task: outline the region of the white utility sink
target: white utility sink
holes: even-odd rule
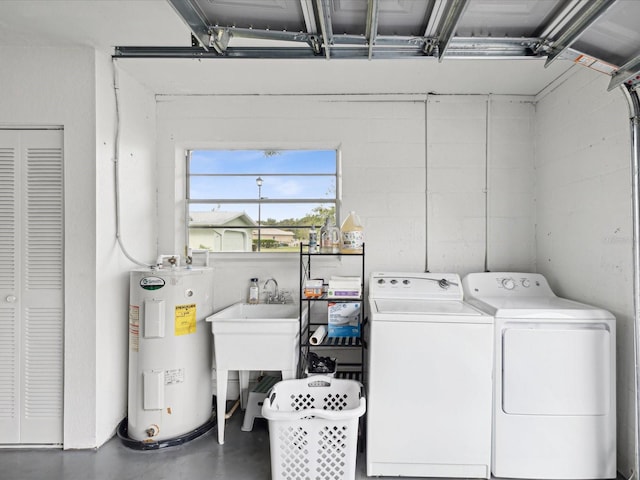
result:
[[[238,302],[206,318],[211,324],[214,340],[214,352],[216,368],[216,384],[218,439],[220,444],[224,444],[224,418],[226,411],[226,394],[229,369],[240,371],[240,383],[241,397],[246,397],[248,388],[249,374],[251,370],[281,371],[284,379],[295,379],[299,354],[300,311],[298,304],[250,304]],[[302,326],[306,326],[308,320],[307,305],[302,309]]]
[[[297,323],[299,312],[299,306],[296,304],[283,304],[277,303],[265,304],[249,304],[241,302],[232,305],[208,317],[207,320],[216,323],[228,320],[256,320],[260,321],[273,320],[285,322],[296,321]]]

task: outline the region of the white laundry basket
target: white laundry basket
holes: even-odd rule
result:
[[[355,478],[359,418],[365,413],[366,403],[361,384],[353,380],[337,379],[326,376],[314,376],[307,378],[281,381],[273,386],[262,406],[262,415],[269,423],[272,480],[351,480]]]

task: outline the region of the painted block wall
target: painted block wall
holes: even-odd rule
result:
[[[65,296],[64,449],[97,448],[114,434],[116,425],[126,415],[128,271],[133,267],[116,248],[114,229],[113,163],[115,130],[115,107],[109,56],[88,48],[12,48],[0,50],[0,86],[0,126],[60,126],[64,127],[65,189]],[[129,121],[121,139],[121,150],[127,158],[123,183],[129,195],[123,197],[129,216],[123,222],[123,231],[128,234],[132,253],[151,259],[156,256],[156,189],[153,174],[155,170],[155,98],[134,80],[123,75],[126,88],[123,111]]]
[[[129,255],[136,261],[149,265],[155,261],[157,236],[156,223],[155,96],[126,73],[116,67],[109,56],[96,53],[96,128],[97,136],[95,160],[96,166],[96,196],[100,215],[96,227],[96,263],[97,267],[96,292],[96,446],[101,445],[114,435],[116,426],[127,415],[129,270],[141,267],[125,258],[116,240],[115,189],[115,158],[118,151],[119,169],[120,237]],[[118,113],[116,113],[116,97],[114,87],[114,74],[118,85]],[[119,133],[117,122],[120,116]]]
[[[529,271],[534,269],[536,261],[535,236],[535,177],[534,160],[535,146],[534,142],[535,106],[530,97],[507,97],[489,96],[487,100],[488,116],[490,120],[487,135],[487,152],[488,164],[487,187],[488,194],[487,209],[487,269],[491,271]]]
[[[339,150],[340,161],[343,219],[350,210],[356,211],[364,222],[367,257],[367,273],[373,269],[423,270],[425,237],[424,103],[409,96],[394,99],[363,96],[354,98],[336,97],[244,97],[180,97],[160,98],[158,105],[158,147],[160,166],[160,251],[184,251],[184,148],[330,148]],[[280,286],[298,296],[299,264],[297,255],[275,254],[257,256],[225,254],[214,255],[212,263],[215,272],[214,309],[218,309],[246,298],[249,277],[259,277],[261,285],[270,277],[276,278]],[[314,264],[312,275],[327,278],[334,273],[359,275],[360,271],[347,272],[344,268],[358,268],[349,260],[336,259]],[[230,396],[236,393],[235,383],[230,382]],[[173,239],[173,245],[165,243]]]
[[[158,151],[160,166],[160,248],[162,252],[184,250],[184,193],[184,148],[337,148],[340,152],[342,167],[342,212],[356,211],[364,222],[367,251],[368,269],[386,269],[395,268],[417,271],[423,270],[425,237],[424,104],[410,99],[390,102],[364,96],[353,101],[340,97],[198,97],[173,97],[160,100],[158,106]],[[272,261],[237,260],[237,256],[224,255],[215,257],[214,266],[221,273],[215,277],[224,280],[214,296],[216,308],[240,300],[246,293],[247,280],[255,274],[262,279],[268,275],[276,277],[280,283],[290,288],[298,286],[298,263],[295,255],[276,256]]]
[[[427,104],[427,127],[428,227],[428,271],[453,271],[463,276],[467,273],[488,270],[531,270],[535,263],[533,177],[533,105],[530,97],[478,95],[474,96],[448,96],[430,95]]]
[[[160,164],[160,250],[181,252],[184,248],[184,183],[184,148],[292,148],[307,147],[338,148],[341,156],[342,212],[355,210],[364,222],[367,251],[367,272],[385,270],[424,271],[427,263],[427,236],[429,241],[429,270],[434,271],[454,271],[463,274],[484,269],[485,239],[485,188],[487,144],[493,145],[495,159],[490,161],[495,216],[489,223],[496,247],[491,261],[496,268],[534,268],[531,130],[533,110],[530,97],[448,96],[378,96],[343,97],[224,97],[160,97],[158,105],[158,152]],[[297,261],[285,255],[271,264],[262,257],[260,264],[230,255],[215,256],[214,267],[222,272],[216,278],[225,278],[214,295],[216,308],[238,301],[246,294],[246,280],[255,274],[260,277],[275,276],[290,289],[297,286]],[[427,180],[429,184],[429,209],[427,213]],[[488,131],[493,137],[487,142]]]
[[[534,266],[532,97],[493,96],[359,95],[335,97],[275,96],[158,97],[158,124],[160,252],[167,254],[184,250],[184,150],[188,148],[337,148],[340,152],[342,203],[343,216],[355,209],[365,226],[367,272],[386,270],[425,271],[428,256],[430,271],[453,271],[463,274],[484,269],[488,224],[495,248],[490,259],[496,268],[520,267],[530,271]],[[248,279],[255,276],[262,282],[273,276],[280,286],[297,294],[299,272],[297,255],[255,255],[222,254],[211,257],[215,275],[214,309],[246,299]],[[326,278],[333,274],[360,274],[343,270],[355,267],[344,260],[314,261],[312,276]],[[485,220],[487,201],[492,202],[495,217]],[[489,198],[485,192],[488,178],[493,189]]]
[[[632,231],[631,207],[630,132],[628,107],[623,94],[619,89],[607,93],[608,77],[580,67],[563,83],[538,95],[536,110],[536,222],[537,270],[546,276],[556,294],[606,308],[616,316],[617,342],[618,471],[628,479],[634,468],[635,391],[634,386]]]
[[[95,134],[95,87],[94,54],[92,49],[75,48],[63,49],[48,48],[34,49],[13,47],[0,50],[1,67],[0,72],[0,124],[16,126],[35,125],[55,125],[64,127],[65,187],[65,302],[64,442],[66,448],[84,448],[96,445],[96,360],[95,356],[96,328],[96,304],[95,291],[96,259]]]
[[[456,271],[462,276],[467,272],[484,270],[486,237],[486,192],[487,98],[483,96],[440,96],[434,95],[429,97],[427,104],[427,139],[428,151],[427,160],[428,190],[428,270],[432,272]]]

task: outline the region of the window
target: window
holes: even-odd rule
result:
[[[300,242],[306,242],[311,225],[319,229],[327,217],[336,223],[337,187],[337,150],[190,150],[187,155],[187,224],[188,244],[191,249],[205,249],[215,252],[277,252],[298,251]]]

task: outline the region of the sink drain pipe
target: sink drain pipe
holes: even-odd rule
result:
[[[640,433],[640,393],[638,389],[640,385],[640,340],[638,336],[640,332],[640,213],[640,100],[636,90],[633,86],[621,87],[626,94],[630,112],[631,141],[632,153],[631,163],[632,183],[632,225],[633,273],[633,296],[634,318],[633,328],[634,336],[635,389],[636,393],[636,419],[634,431],[635,441],[635,448],[634,471],[630,477],[638,479],[638,470],[640,466],[640,447],[639,443]]]

